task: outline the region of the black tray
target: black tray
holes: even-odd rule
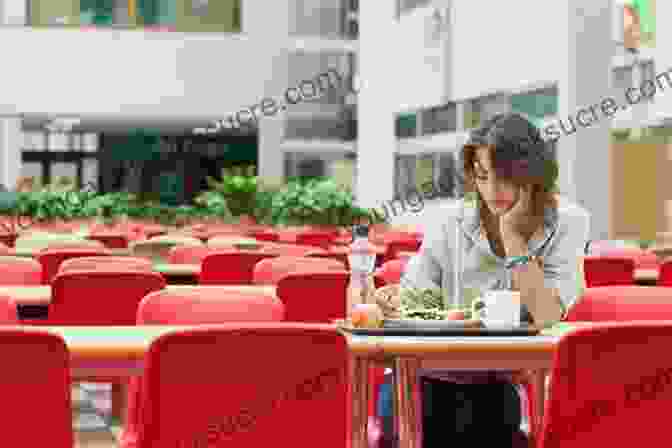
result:
[[[441,329],[433,328],[356,328],[349,326],[340,326],[343,330],[356,335],[373,336],[410,336],[425,337],[429,336],[444,337],[466,337],[470,336],[481,337],[512,337],[516,336],[525,337],[534,336],[540,334],[540,329],[533,326],[523,326],[516,328],[489,328],[483,327],[443,328]]]

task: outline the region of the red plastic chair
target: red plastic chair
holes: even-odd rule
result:
[[[659,276],[657,282],[658,286],[672,287],[672,260],[660,263]]]
[[[36,260],[32,258],[12,256],[0,256],[0,285],[38,285],[42,284],[42,265]]]
[[[0,242],[9,247],[13,248],[15,244],[16,239],[18,238],[18,234],[14,233],[0,233]]]
[[[62,262],[69,259],[80,257],[104,256],[108,253],[105,250],[91,248],[87,249],[51,249],[40,252],[37,259],[42,266],[42,284],[50,284],[58,272],[59,269]]]
[[[246,284],[252,284],[254,268],[258,262],[268,258],[272,258],[277,256],[273,254],[250,252],[216,252],[205,257],[202,262],[201,273],[199,277],[199,284],[207,285]]]
[[[153,266],[151,261],[140,257],[122,256],[102,256],[98,257],[83,257],[73,258],[63,261],[59,269],[59,273],[76,271],[107,270],[121,270],[129,269],[147,272],[153,272]]]
[[[265,230],[267,231],[253,231],[249,233],[249,236],[259,241],[275,242],[279,241],[279,234],[276,232]]]
[[[0,243],[0,256],[6,255],[10,255],[14,252],[13,251],[10,247],[5,244],[1,242]]]
[[[290,257],[282,256],[274,258],[263,260],[256,264],[254,268],[252,283],[260,285],[274,285],[290,273],[300,272],[323,271],[328,271],[332,270],[341,271],[345,271],[345,266],[340,261],[326,258],[302,257]]]
[[[120,235],[112,234],[94,234],[88,236],[87,239],[101,242],[105,247],[110,248],[128,248],[129,242],[128,236],[119,234]]]
[[[562,337],[555,351],[550,383],[550,395],[545,407],[545,415],[538,448],[584,448],[600,446],[659,446],[669,435],[667,424],[667,414],[672,396],[672,366],[664,355],[672,344],[672,324],[668,322],[631,322],[578,329]]]
[[[387,242],[386,251],[382,258],[382,262],[383,264],[387,262],[398,258],[400,252],[416,252],[420,249],[422,242],[420,239],[409,239],[405,240],[395,240]]]
[[[284,243],[269,243],[264,246],[264,252],[273,253],[279,256],[294,256],[303,257],[321,253],[327,253],[329,252],[319,247]]]
[[[182,325],[219,324],[231,322],[278,322],[284,319],[284,307],[281,301],[273,295],[264,295],[232,291],[227,288],[219,288],[215,286],[210,288],[186,288],[178,290],[163,290],[150,293],[140,303],[137,320],[137,325]],[[130,382],[126,420],[121,439],[120,446],[124,448],[136,447],[137,435],[139,428],[140,411],[138,405],[140,398],[141,378],[133,377]]]
[[[374,283],[377,288],[390,284],[399,284],[407,262],[406,260],[395,259],[385,262],[381,267],[377,269],[374,275]]]
[[[655,253],[648,250],[637,248],[613,248],[600,249],[598,253],[590,256],[613,258],[630,258],[634,260],[635,264],[635,269],[657,269],[660,265],[660,261],[658,257]]]
[[[308,232],[303,232],[299,233],[296,237],[296,244],[310,246],[319,247],[323,249],[328,250],[337,236],[332,232],[327,232],[312,231]]]
[[[137,448],[164,446],[235,446],[239,448],[255,448],[272,445],[312,448],[316,443],[325,448],[344,448],[348,445],[347,367],[348,351],[345,339],[333,326],[276,324],[239,324],[234,327],[196,329],[168,334],[157,338],[152,344],[147,355],[140,407],[142,416]],[[324,425],[309,424],[305,416],[318,416],[330,424]],[[212,362],[223,357],[236,362]]]
[[[12,447],[38,447],[71,448],[75,445],[72,425],[71,383],[70,372],[70,355],[64,339],[58,335],[37,331],[27,331],[12,329],[0,329],[0,356],[6,361],[0,371],[0,393],[7,404],[1,407],[0,420],[5,428],[3,436],[3,446]]]
[[[344,253],[334,253],[328,252],[330,253],[310,253],[305,256],[310,257],[336,260],[342,263],[346,270],[349,270],[349,262],[348,255]]]
[[[280,280],[277,285],[277,295],[285,306],[285,320],[292,322],[327,323],[332,323],[336,319],[344,319],[346,315],[347,299],[347,290],[349,282],[349,273],[345,271],[340,272],[335,271],[331,272],[313,272],[291,273]]]
[[[208,255],[217,251],[212,248],[205,246],[190,246],[184,245],[182,246],[175,246],[170,249],[168,257],[169,263],[182,264],[201,264],[204,258]]]
[[[57,275],[52,282],[52,299],[49,307],[47,319],[37,321],[37,325],[83,325],[92,326],[99,325],[104,326],[135,325],[138,306],[141,300],[151,292],[163,289],[166,285],[165,281],[161,275],[153,272],[119,271],[99,270],[101,271],[79,271],[62,273]]]
[[[634,281],[635,261],[631,258],[593,256],[586,256],[584,259],[584,271],[586,286],[589,287],[627,285],[633,285]]]

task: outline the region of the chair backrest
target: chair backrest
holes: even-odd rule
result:
[[[556,348],[551,372],[550,395],[547,400],[540,446],[547,448],[573,448],[597,446],[653,446],[668,437],[667,414],[672,396],[672,362],[664,355],[672,344],[672,323],[668,322],[636,322],[612,324],[578,329],[562,337]]]
[[[383,257],[383,263],[391,260],[398,259],[398,252],[417,252],[420,248],[423,240],[417,239],[408,239],[406,240],[394,240],[387,243],[386,251]]]
[[[337,236],[330,232],[310,231],[305,231],[300,233],[296,237],[296,242],[298,245],[302,245],[319,247],[323,249],[328,250]]]
[[[59,273],[83,270],[95,270],[104,269],[109,270],[130,269],[148,272],[153,272],[153,267],[152,262],[144,258],[125,256],[99,256],[97,257],[81,257],[68,259],[62,262],[59,269]]]
[[[635,264],[635,268],[650,269],[656,269],[660,266],[660,261],[657,255],[653,251],[632,247],[613,247],[609,248],[605,248],[598,251],[591,251],[591,256],[613,258],[632,258]]]
[[[349,270],[349,263],[348,254],[340,252],[335,253],[329,252],[322,252],[316,253],[308,253],[305,257],[310,257],[336,260],[343,264],[346,270]]]
[[[319,253],[328,253],[327,251],[319,247],[286,243],[269,243],[265,245],[264,250],[270,253],[273,253],[279,256],[298,256],[303,257]]]
[[[376,284],[377,287],[381,287],[390,284],[399,284],[404,270],[408,260],[394,259],[386,262],[379,268],[376,271],[374,279],[381,282]]]
[[[169,252],[169,263],[184,264],[200,264],[207,255],[214,252],[213,248],[204,245],[196,246],[181,246],[173,246]]]
[[[584,274],[587,287],[607,286],[618,285],[633,285],[634,281],[635,261],[631,258],[593,256],[586,256],[584,259]]]
[[[84,240],[80,241],[69,241],[63,242],[57,241],[51,242],[45,247],[41,249],[41,252],[47,251],[62,250],[82,250],[101,249],[105,249],[104,244],[98,241],[88,240]]]
[[[8,296],[0,296],[0,325],[18,325],[19,323],[16,304],[12,298]]]
[[[587,288],[573,306],[569,308],[565,321],[621,321],[644,320],[672,320],[672,289],[663,287],[633,286],[604,286],[600,287]]]
[[[92,249],[58,249],[42,251],[38,256],[37,259],[42,266],[42,284],[50,284],[53,279],[57,274],[62,262],[71,258],[97,256],[106,256],[106,251],[104,250],[91,248]]]
[[[661,286],[672,287],[672,260],[664,262],[660,264],[659,270],[659,274],[657,282],[657,286]]]
[[[0,255],[11,255],[12,251],[12,249],[8,246],[0,241]]]
[[[252,284],[254,268],[257,263],[262,260],[275,257],[277,255],[257,252],[225,252],[223,251],[210,254],[205,257],[202,262],[201,272],[199,278],[199,284],[225,285],[228,284]]]
[[[164,264],[169,258],[170,250],[174,247],[180,245],[196,246],[201,245],[200,240],[193,239],[194,241],[198,241],[198,244],[185,243],[181,243],[173,238],[169,239],[164,239],[160,236],[151,239],[134,241],[131,245],[131,251],[134,256],[150,259],[152,262],[159,263],[163,262]]]
[[[12,256],[0,256],[0,285],[37,285],[42,284],[42,264],[33,258]]]
[[[147,294],[165,288],[166,282],[160,274],[151,272],[125,271],[105,271],[77,271],[58,274],[52,284],[52,301],[49,306],[49,317],[44,321],[44,325],[135,325],[139,303]]]
[[[332,326],[275,323],[271,324],[245,324],[216,328],[203,328],[171,333],[157,338],[152,344],[147,355],[142,387],[140,431],[138,437],[138,446],[235,446],[241,448],[256,448],[273,444],[298,448],[314,447],[343,448],[347,447],[347,346],[344,337]],[[306,424],[307,415],[318,415],[330,424],[324,425]]]
[[[341,262],[337,260],[326,258],[281,256],[274,258],[267,259],[260,261],[254,268],[252,283],[262,285],[274,285],[290,273],[320,271],[328,271],[332,270],[341,271],[345,271],[345,265]]]
[[[249,233],[249,236],[255,239],[255,240],[262,241],[275,242],[279,241],[279,233],[268,230],[262,230],[260,231],[253,231]]]
[[[331,272],[312,272],[292,273],[287,275],[278,282],[277,289],[277,295],[285,306],[285,320],[291,322],[331,323],[336,319],[344,319],[346,315],[347,301],[347,290],[349,282],[349,274],[345,271],[340,272],[335,271]]]
[[[215,236],[208,239],[207,244],[208,247],[215,248],[234,246],[238,244],[258,244],[258,242],[255,238],[238,235],[218,235],[220,236]]]
[[[34,330],[0,329],[0,356],[6,360],[0,372],[0,392],[6,401],[6,405],[0,408],[0,418],[5,428],[3,436],[3,446],[71,448],[75,445],[72,427],[71,385],[70,370],[70,355],[63,339],[57,335]],[[35,422],[40,422],[37,428]]]
[[[127,235],[117,234],[108,234],[101,233],[89,235],[87,238],[91,240],[97,241],[101,243],[108,248],[127,248],[129,244],[129,238]]]
[[[174,325],[209,324],[215,324],[235,321],[252,322],[282,321],[284,316],[284,304],[274,295],[254,292],[232,291],[228,288],[214,286],[205,288],[196,286],[192,288],[186,287],[178,290],[166,289],[151,293],[144,298],[140,304],[137,319],[138,324]]]

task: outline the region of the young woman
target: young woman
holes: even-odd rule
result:
[[[400,288],[442,288],[445,294],[453,293],[453,268],[456,252],[461,257],[463,294],[471,296],[493,289],[508,289],[520,291],[522,315],[536,324],[542,325],[558,321],[577,298],[580,282],[580,261],[589,236],[589,215],[584,209],[561,198],[554,192],[559,170],[554,152],[541,138],[539,130],[520,114],[498,114],[472,133],[461,153],[467,189],[475,192],[475,201],[461,200],[447,209],[443,222],[435,223],[435,230],[426,233],[420,252],[407,264]],[[424,417],[423,421],[425,448],[446,444],[445,436],[452,431],[493,436],[509,437],[520,428],[520,400],[510,374],[497,375],[487,372],[423,371]],[[454,385],[480,383],[488,385],[475,386],[491,396],[489,409],[455,410],[442,407],[458,401],[454,395],[462,390]],[[399,294],[376,298],[386,315],[395,315],[400,304]],[[501,420],[500,434],[495,427],[484,430],[482,424]],[[459,230],[460,242],[456,249],[456,225]],[[383,414],[392,415],[388,405]],[[502,447],[510,442],[501,439]]]

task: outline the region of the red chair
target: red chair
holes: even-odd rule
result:
[[[672,366],[664,355],[672,344],[672,325],[668,322],[630,322],[578,329],[562,337],[555,350],[551,374],[549,399],[546,403],[544,420],[538,448],[579,448],[601,446],[656,446],[668,437],[667,414],[672,396],[671,374]]]
[[[630,285],[632,286],[608,286],[587,288],[581,297],[568,311],[565,320],[569,322],[610,322],[644,320],[672,320],[672,291],[666,288]],[[528,396],[529,412],[531,422],[537,421],[535,415],[534,388],[528,383]]]
[[[63,338],[57,335],[38,331],[27,331],[12,329],[1,329],[0,334],[0,356],[6,361],[0,371],[0,391],[7,404],[0,409],[0,420],[5,428],[3,438],[5,447],[38,447],[71,448],[75,445],[72,427],[72,415],[70,365],[70,354]]]
[[[275,242],[279,241],[279,233],[267,230],[262,231],[253,231],[249,233],[249,236],[259,241]]]
[[[42,273],[43,269],[41,264],[36,260],[32,258],[12,256],[0,256],[0,285],[38,285],[42,284]]]
[[[195,287],[176,290],[163,290],[150,293],[140,303],[137,320],[137,325],[182,325],[219,324],[231,322],[278,322],[284,319],[284,307],[281,301],[273,295],[263,295],[233,291],[227,288],[212,287],[207,289]],[[141,393],[140,377],[133,377],[130,382],[126,420],[121,439],[120,446],[124,448],[136,447],[139,428],[140,411],[138,405]]]
[[[180,264],[201,264],[204,258],[208,255],[215,252],[212,247],[202,246],[189,246],[185,245],[183,246],[175,246],[170,249],[168,257],[169,263]]]
[[[586,256],[584,259],[584,271],[586,286],[589,287],[605,286],[628,285],[633,285],[634,281],[635,261],[631,258],[608,257],[596,256]]]
[[[659,269],[660,261],[655,253],[650,251],[638,248],[626,248],[622,247],[620,248],[615,248],[601,249],[598,254],[594,254],[593,256],[612,258],[632,258],[635,263],[635,269]]]
[[[241,448],[255,448],[272,445],[312,448],[316,443],[325,448],[345,448],[348,443],[347,369],[348,351],[345,339],[333,326],[276,323],[272,324],[240,324],[231,327],[194,329],[163,335],[153,342],[146,357],[140,406],[141,412],[137,448],[164,446],[235,446]],[[318,416],[330,424],[324,425],[307,424],[305,416]]]
[[[99,270],[101,271],[79,271],[62,273],[57,275],[52,282],[52,299],[49,307],[47,319],[36,321],[37,325],[83,325],[92,326],[99,325],[104,326],[135,325],[138,306],[141,300],[149,293],[165,288],[166,283],[161,275],[153,272],[119,271]]]
[[[128,248],[129,242],[128,236],[119,234],[99,234],[88,235],[87,239],[101,242],[105,247],[110,248],[120,248],[118,249]]]
[[[0,242],[0,256],[8,255],[12,255],[13,254],[13,250],[2,242]]]
[[[199,284],[208,285],[247,284],[252,284],[254,268],[257,263],[262,260],[275,257],[277,255],[272,254],[252,252],[217,252],[208,255],[203,259],[201,271],[199,278]]]
[[[382,262],[383,264],[387,262],[398,258],[400,252],[416,252],[420,249],[422,242],[420,239],[409,239],[405,240],[397,240],[391,241],[386,243],[387,245],[385,254],[383,255]]]
[[[277,295],[285,306],[285,320],[292,322],[327,323],[331,323],[336,319],[344,319],[346,315],[347,299],[347,290],[349,282],[349,273],[345,271],[340,272],[335,271],[331,272],[313,272],[291,273],[280,280],[277,285]]]
[[[0,242],[9,247],[13,248],[15,244],[16,239],[18,238],[18,234],[14,233],[0,233]]]
[[[84,271],[99,270],[121,270],[129,269],[150,272],[154,271],[151,261],[140,257],[122,256],[101,256],[99,257],[83,257],[73,258],[63,261],[59,269],[59,273],[86,270]]]
[[[301,245],[312,246],[319,247],[327,251],[338,235],[331,232],[321,232],[317,231],[305,232],[306,231],[299,233],[296,237],[296,244]]]
[[[80,257],[103,256],[107,254],[105,250],[89,248],[90,249],[51,249],[40,252],[37,259],[42,266],[42,284],[50,284],[58,272],[59,269],[62,262],[69,259]]]
[[[657,286],[663,286],[668,287],[672,286],[672,260],[660,263],[659,276],[657,282]]]
[[[310,271],[328,271],[332,270],[341,271],[345,271],[345,266],[340,261],[326,258],[302,257],[291,257],[282,256],[260,261],[254,268],[252,283],[260,285],[274,285],[290,273]]]
[[[346,270],[349,270],[349,261],[347,253],[334,253],[330,252],[328,253],[310,253],[305,256],[310,257],[336,260],[342,263]]]
[[[390,284],[399,284],[404,270],[407,263],[407,261],[398,259],[395,259],[385,262],[381,267],[377,269],[374,275],[374,283],[377,288]]]
[[[269,243],[264,245],[263,252],[273,253],[279,256],[294,256],[303,257],[321,253],[327,253],[329,252],[319,247],[284,243]]]

